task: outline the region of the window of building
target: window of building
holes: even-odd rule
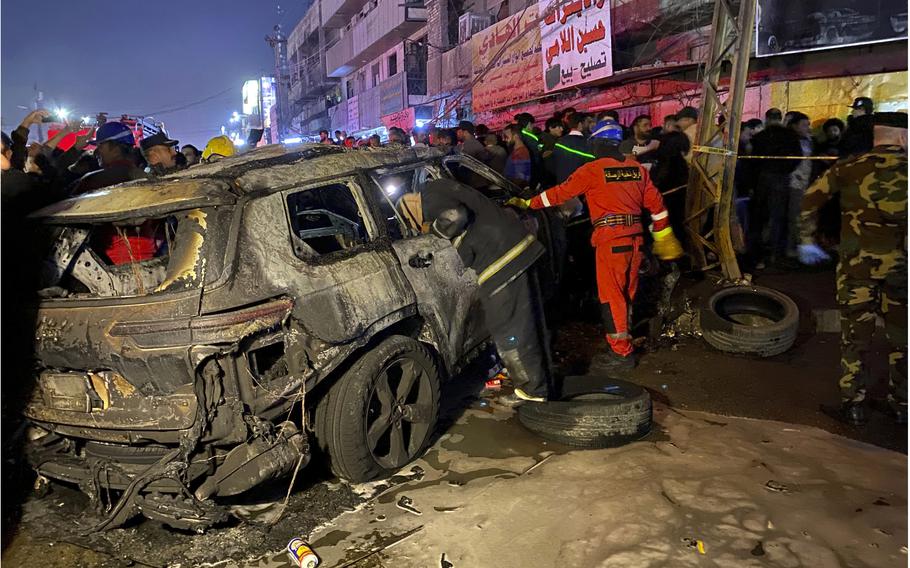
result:
[[[389,77],[393,76],[397,74],[397,53],[388,56],[388,75]]]
[[[380,79],[381,73],[380,65],[381,64],[377,63],[372,66],[371,72],[372,70],[372,86],[375,87],[380,83]]]
[[[299,191],[286,196],[295,252],[298,257],[305,260],[317,256],[326,255],[352,249],[366,243],[369,239],[362,214],[350,186],[340,183]]]
[[[346,98],[350,99],[352,97],[356,95],[356,84],[354,80],[347,80],[346,83]]]

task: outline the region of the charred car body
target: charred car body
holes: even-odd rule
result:
[[[28,458],[41,475],[76,484],[109,510],[97,529],[116,526],[138,513],[176,527],[201,530],[227,516],[226,499],[305,466],[311,455],[310,439],[315,440],[339,476],[359,482],[392,473],[422,453],[436,421],[440,378],[454,374],[487,342],[474,274],[466,270],[449,241],[410,230],[392,205],[398,194],[415,190],[428,178],[470,176],[495,198],[507,198],[517,190],[501,177],[466,156],[443,156],[432,150],[351,151],[325,146],[268,147],[152,181],[132,182],[55,204],[37,213],[52,241],[36,316],[37,387],[25,413],[32,425]],[[134,260],[131,237],[150,227],[168,243],[152,256]],[[559,221],[554,216],[527,219],[543,241],[559,243]],[[110,244],[117,237],[127,248],[128,262],[112,262]],[[560,253],[551,252],[543,270],[551,281],[558,275]]]

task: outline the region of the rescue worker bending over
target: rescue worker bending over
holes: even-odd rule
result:
[[[516,406],[526,401],[545,402],[548,394],[549,372],[545,357],[543,311],[533,285],[532,264],[544,253],[544,248],[513,213],[499,206],[471,187],[449,179],[440,179],[427,182],[420,191],[419,206],[413,194],[402,198],[398,206],[413,225],[421,226],[438,236],[452,241],[466,267],[471,268],[477,273],[487,328],[496,344],[497,350],[515,385],[513,393],[500,398],[500,402],[509,406]]]
[[[512,199],[510,203],[536,209],[558,205],[576,196],[586,196],[594,228],[591,243],[595,247],[597,284],[602,316],[606,329],[606,340],[609,346],[603,361],[604,367],[629,368],[634,366],[633,347],[629,330],[629,309],[635,296],[644,240],[641,216],[643,209],[649,210],[653,222],[654,252],[662,261],[681,257],[682,249],[669,224],[669,218],[660,193],[650,181],[648,171],[635,160],[624,156],[619,151],[623,128],[610,118],[596,125],[589,142],[597,159],[580,167],[563,183],[545,191],[530,200]]]

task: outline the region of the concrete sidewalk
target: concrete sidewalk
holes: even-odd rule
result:
[[[321,567],[443,567],[442,557],[456,568],[514,567],[779,566],[784,567],[907,566],[907,473],[906,456],[843,438],[812,427],[678,411],[657,405],[654,432],[646,439],[618,449],[575,451],[545,443],[524,430],[509,411],[481,401],[468,409],[417,465],[416,478],[393,486],[367,485],[357,489],[378,492],[365,504],[306,536],[321,558]],[[283,551],[244,565],[249,566],[289,566]]]

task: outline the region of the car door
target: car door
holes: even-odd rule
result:
[[[401,168],[375,170],[368,175],[371,191],[366,192],[373,200],[379,218],[378,224],[384,227],[400,266],[417,297],[418,311],[431,325],[444,345],[439,347],[450,366],[455,365],[488,337],[479,300],[479,288],[475,271],[465,268],[456,250],[449,241],[431,234],[419,234],[406,225],[393,204],[406,193],[416,191],[417,187],[426,180],[428,173],[422,165],[412,165]]]
[[[291,270],[271,270],[273,283],[294,291],[300,302],[295,308],[295,317],[318,338],[330,344],[341,344],[357,337],[415,304],[415,299],[408,284],[402,277],[396,255],[386,246],[382,246],[380,232],[371,213],[371,207],[363,197],[360,185],[354,178],[342,178],[286,191],[282,195],[289,226],[293,256],[270,253],[263,263],[274,262],[290,264]],[[260,246],[279,246],[283,244],[276,238],[276,243],[267,243]],[[262,225],[268,222],[269,211],[264,211]]]

